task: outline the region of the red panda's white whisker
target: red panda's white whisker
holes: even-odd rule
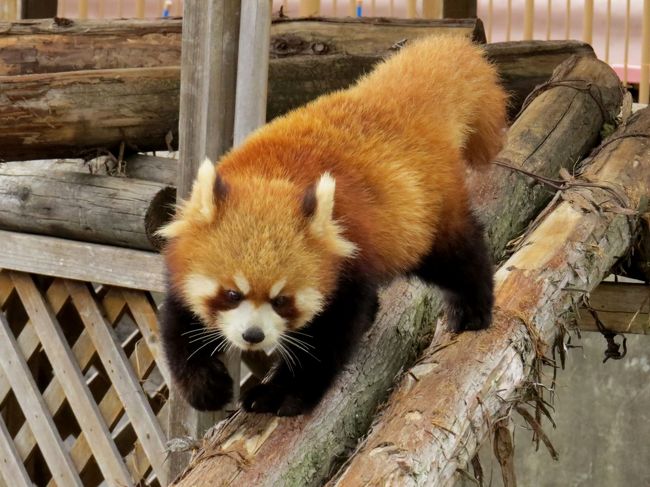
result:
[[[220,337],[215,337],[207,341],[188,356],[187,361],[189,361],[193,355],[194,355],[199,351],[208,345],[220,339]]]

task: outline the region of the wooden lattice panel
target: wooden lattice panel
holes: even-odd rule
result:
[[[0,486],[3,479],[7,487],[33,485],[98,485],[104,481],[109,485],[157,485],[165,479],[165,437],[161,425],[166,414],[168,374],[162,359],[157,333],[156,306],[149,292],[102,286],[94,287],[84,282],[0,270],[0,443]]]

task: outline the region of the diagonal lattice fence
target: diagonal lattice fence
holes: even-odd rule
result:
[[[165,475],[165,437],[162,427],[166,411],[168,377],[157,337],[156,305],[150,292],[103,286],[95,286],[83,282],[3,270],[0,274],[0,417],[0,470],[7,486],[40,485],[100,485],[104,480],[109,485],[156,485]]]

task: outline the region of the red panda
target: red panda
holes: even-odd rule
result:
[[[241,397],[245,410],[288,415],[298,414],[315,405],[377,311],[377,287],[400,274],[414,275],[440,287],[446,296],[448,324],[456,331],[484,329],[490,324],[493,297],[492,268],[481,225],[472,212],[464,180],[467,165],[486,166],[501,148],[505,122],[506,95],[499,84],[495,68],[484,59],[481,49],[463,38],[433,37],[413,42],[348,89],[326,95],[258,129],[243,144],[226,154],[216,167],[209,159],[201,165],[189,200],[180,206],[174,220],[159,232],[168,239],[164,252],[169,282],[162,327],[163,344],[175,382],[192,406],[200,410],[219,409],[231,399],[232,381],[216,353],[232,348],[255,350],[276,347],[282,359],[269,379]]]

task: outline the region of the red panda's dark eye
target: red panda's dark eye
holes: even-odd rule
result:
[[[289,302],[289,298],[285,296],[277,296],[270,301],[273,308],[276,309],[280,309],[287,305]]]
[[[243,298],[242,294],[240,292],[233,290],[227,290],[225,293],[226,298],[232,303],[236,303],[240,302]]]

